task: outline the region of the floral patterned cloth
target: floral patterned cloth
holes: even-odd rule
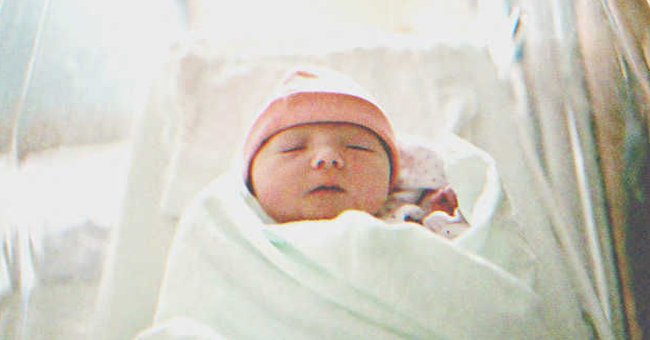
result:
[[[379,215],[383,219],[391,223],[412,222],[421,224],[428,229],[449,239],[455,238],[470,227],[459,209],[458,200],[446,177],[444,161],[436,151],[420,145],[401,145],[398,147],[400,154],[400,169],[396,184]]]

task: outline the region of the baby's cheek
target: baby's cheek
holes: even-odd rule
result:
[[[282,223],[294,220],[300,215],[300,210],[301,206],[294,195],[280,190],[276,190],[259,196],[258,200],[265,211],[275,220]]]
[[[359,154],[357,158],[353,158],[348,162],[349,170],[352,175],[348,184],[357,187],[357,197],[355,197],[355,203],[356,207],[373,214],[377,212],[384,204],[388,196],[389,180],[390,173],[388,161],[380,158],[375,158],[371,155]]]
[[[387,189],[381,187],[377,185],[371,185],[371,183],[365,183],[364,187],[359,192],[357,199],[357,205],[361,207],[365,211],[369,213],[374,214],[378,212],[383,206],[388,198]]]

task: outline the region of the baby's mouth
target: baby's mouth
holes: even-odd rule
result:
[[[341,187],[337,185],[321,185],[309,191],[309,194],[324,193],[342,193],[346,191]]]

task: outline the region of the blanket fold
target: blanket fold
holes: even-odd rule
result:
[[[226,338],[241,339],[278,338],[295,339],[308,338],[339,339],[362,338],[456,339],[537,338],[546,336],[546,330],[539,313],[539,299],[531,288],[529,279],[534,261],[529,258],[516,233],[494,221],[490,224],[495,230],[479,236],[485,240],[481,249],[462,246],[473,242],[456,242],[445,239],[413,223],[388,224],[364,212],[348,210],[333,220],[295,222],[278,225],[268,224],[268,218],[238,182],[234,173],[213,182],[191,206],[182,219],[168,262],[168,267],[161,291],[155,325],[140,337],[145,338],[164,338],[164,329],[175,319],[188,320]],[[506,214],[495,213],[495,218]]]

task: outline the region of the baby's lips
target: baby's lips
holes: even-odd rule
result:
[[[343,193],[344,191],[345,193],[345,189],[340,186],[336,184],[322,184],[324,185],[320,185],[313,188],[308,192],[309,194],[314,193],[326,191]]]

